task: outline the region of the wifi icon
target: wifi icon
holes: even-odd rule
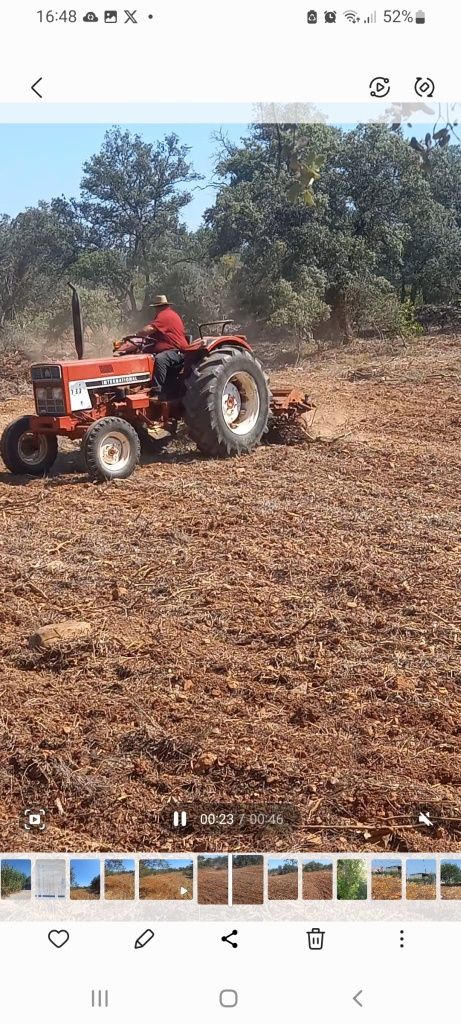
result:
[[[344,16],[347,21],[353,24],[359,23],[360,19],[358,12],[352,10],[344,11]]]

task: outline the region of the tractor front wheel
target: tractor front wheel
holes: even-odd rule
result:
[[[268,384],[260,363],[246,350],[228,346],[217,349],[198,363],[186,381],[186,394],[184,400],[184,417],[190,436],[204,454],[221,457],[248,453],[258,444],[267,428],[270,399]]]
[[[23,416],[6,427],[1,437],[0,448],[1,457],[8,470],[15,475],[28,474],[35,476],[41,476],[47,473],[55,461],[58,453],[57,439],[55,435],[33,433],[30,429],[30,420],[29,416]]]
[[[137,433],[131,424],[119,417],[104,417],[95,423],[87,432],[83,440],[82,451],[85,464],[89,475],[91,479],[100,481],[127,478],[132,474],[139,462],[140,456],[140,441]]]

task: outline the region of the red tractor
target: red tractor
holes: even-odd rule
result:
[[[143,352],[118,356],[116,342],[112,358],[83,359],[83,335],[81,309],[77,290],[71,285],[76,360],[33,364],[31,370],[36,413],[16,420],[5,429],[1,439],[1,456],[8,469],[15,474],[45,475],[58,457],[58,436],[82,441],[83,458],[90,478],[100,480],[129,477],[138,464],[142,447],[151,447],[156,432],[174,434],[179,422],[184,421],[189,435],[203,453],[217,458],[248,453],[260,442],[272,416],[293,419],[312,406],[301,391],[287,387],[269,391],[267,379],[244,335],[204,336],[203,327],[218,326],[214,323],[200,325],[200,338],[191,342],[179,374],[167,384],[166,392],[159,395],[151,391],[156,357]],[[223,332],[233,321],[224,321],[220,323]]]

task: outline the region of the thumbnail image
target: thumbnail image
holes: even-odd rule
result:
[[[440,868],[441,898],[449,900],[457,900],[461,899],[461,860],[442,860]]]
[[[40,859],[35,862],[35,884],[34,889],[36,898],[66,898],[66,861],[58,859]]]
[[[98,859],[72,859],[70,863],[70,898],[73,900],[97,900],[100,898],[101,886],[100,863]]]
[[[402,898],[402,868],[401,861],[389,859],[377,859],[372,861],[372,899],[377,900],[398,900]]]
[[[355,901],[367,899],[367,867],[364,861],[357,859],[339,859],[337,865],[337,900]]]
[[[24,900],[30,899],[31,895],[31,861],[27,859],[7,859],[1,861],[1,899]]]
[[[298,900],[298,863],[296,859],[286,858],[270,858],[268,861],[268,896],[269,900]]]
[[[303,862],[302,871],[302,897],[306,900],[331,900],[333,896],[333,864],[331,859],[319,857],[315,860],[308,860]]]
[[[107,859],[104,863],[104,895],[106,900],[135,900],[135,861],[131,859]]]
[[[139,867],[139,893],[140,899],[151,900],[191,900],[193,896],[193,860],[187,859],[171,858],[173,859],[160,858],[156,859],[141,860]]]
[[[407,900],[436,900],[436,864],[435,860],[414,859],[406,861],[406,896]]]
[[[418,851],[422,833],[415,808],[429,807],[438,827],[425,829],[427,855],[457,856],[459,842],[447,820],[461,818],[461,795],[442,723],[460,727],[451,628],[459,619],[459,588],[453,585],[459,530],[461,283],[461,145],[442,108],[436,124],[345,123],[285,123],[286,108],[279,123],[0,124],[0,455],[2,676],[15,682],[8,690],[8,743],[0,744],[0,800],[3,848],[42,855],[38,822],[19,832],[17,809],[55,807],[45,846],[53,857],[72,846],[75,857],[116,850],[186,856],[188,831],[173,830],[172,814],[211,806],[193,822],[194,850],[290,853],[389,856],[387,844],[405,822],[404,849]],[[264,824],[250,810],[262,799],[271,809]],[[149,506],[161,490],[161,525]],[[234,870],[246,902],[245,866]],[[94,899],[89,883],[71,888]],[[430,639],[430,659],[423,657],[422,639]],[[292,808],[294,824],[277,811]]]
[[[232,904],[237,905],[245,905],[262,904],[264,900],[264,861],[262,856],[256,855],[233,855],[232,860]]]
[[[198,904],[224,905],[228,903],[228,855],[210,854],[208,855],[199,855],[197,863]]]

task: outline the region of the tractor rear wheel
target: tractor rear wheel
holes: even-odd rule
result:
[[[6,427],[1,437],[0,448],[1,457],[8,470],[15,475],[26,474],[41,476],[47,473],[55,461],[58,453],[57,439],[55,435],[33,433],[29,428],[30,419],[27,415],[16,420]]]
[[[91,479],[100,481],[127,478],[132,474],[139,462],[140,456],[140,441],[137,433],[131,424],[119,417],[104,417],[91,426],[84,437],[82,448],[83,458],[89,475]]]
[[[184,400],[184,417],[189,434],[203,453],[217,457],[223,457],[247,453],[257,445],[267,428],[270,400],[269,389],[264,372],[260,364],[247,350],[229,346],[218,349],[197,364],[186,381],[186,394]]]

